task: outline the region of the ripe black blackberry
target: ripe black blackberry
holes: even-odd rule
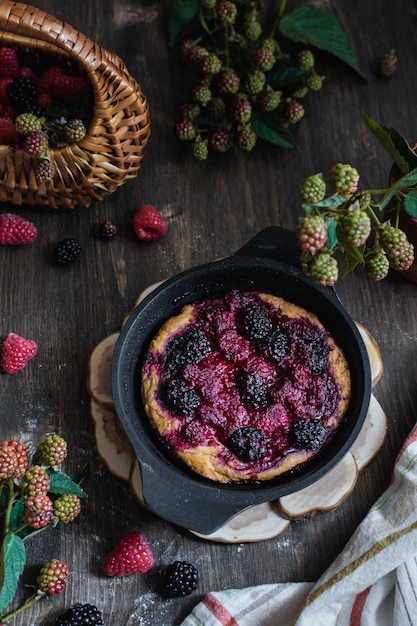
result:
[[[319,447],[323,441],[326,434],[326,429],[318,419],[312,419],[307,421],[302,420],[293,422],[289,434],[289,443],[296,449],[302,449],[311,450],[319,448]]]
[[[198,407],[200,403],[200,398],[197,392],[184,381],[180,379],[174,378],[166,381],[162,386],[160,392],[160,400],[174,413],[180,415],[192,415]]]
[[[175,561],[166,568],[164,579],[164,589],[167,594],[172,597],[182,597],[190,594],[198,587],[199,579],[198,570],[190,563],[183,561]]]
[[[266,308],[256,304],[246,307],[242,313],[241,324],[241,333],[248,339],[261,339],[267,335],[272,329],[272,322],[269,316],[269,314]]]
[[[107,240],[111,240],[114,238],[117,233],[117,228],[115,224],[108,220],[107,220],[102,223],[102,224],[100,228],[100,237],[103,239]]]
[[[228,446],[233,453],[240,459],[247,462],[252,462],[263,459],[267,452],[267,437],[263,431],[250,427],[239,427],[228,437]]]
[[[239,395],[242,402],[246,407],[257,409],[266,407],[268,404],[268,393],[261,375],[256,372],[252,374],[248,374],[245,372],[241,371],[236,374],[236,384]]]
[[[29,110],[36,102],[38,91],[35,81],[32,78],[24,76],[16,76],[13,80],[8,89],[8,96],[11,104],[20,109],[33,113],[35,111]]]
[[[187,364],[197,364],[206,356],[211,352],[210,344],[204,333],[198,329],[194,328],[177,337],[172,338],[167,346],[166,357],[166,366],[168,370],[179,368]]]
[[[102,613],[94,605],[77,603],[63,613],[56,619],[55,626],[103,626]]]
[[[54,249],[54,258],[56,263],[60,265],[65,265],[74,261],[78,258],[81,252],[81,248],[79,242],[74,238],[64,238],[63,240],[57,243]]]
[[[282,329],[278,329],[259,342],[259,348],[262,355],[266,358],[279,363],[290,353],[290,343],[287,335]]]

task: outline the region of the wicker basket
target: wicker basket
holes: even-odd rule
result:
[[[137,174],[150,132],[149,112],[147,102],[136,80],[129,74],[123,61],[117,56],[104,49],[68,25],[40,10],[25,4],[4,0],[0,1],[0,44],[15,48],[18,53],[31,55],[31,63],[51,55],[59,63],[77,67],[88,77],[91,83],[94,99],[91,122],[83,140],[57,149],[51,149],[51,160],[55,167],[55,177],[46,183],[37,183],[34,171],[35,161],[21,149],[0,145],[0,200],[15,204],[44,205],[54,208],[88,207],[93,200],[100,200]]]

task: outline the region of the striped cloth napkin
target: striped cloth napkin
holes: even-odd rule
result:
[[[243,589],[235,589],[208,593],[180,626],[383,626],[417,626],[417,424],[404,444],[396,460],[392,480],[386,492],[379,498],[355,532],[343,551],[316,583],[267,584]]]

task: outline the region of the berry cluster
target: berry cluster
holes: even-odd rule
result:
[[[25,552],[24,541],[48,526],[54,527],[60,522],[67,523],[73,521],[80,513],[81,499],[85,494],[76,482],[61,470],[61,466],[67,456],[67,442],[58,435],[48,435],[37,447],[31,459],[29,458],[27,446],[19,440],[5,440],[0,445],[0,488],[2,496],[0,503],[3,520],[3,546],[7,546],[7,550],[1,549],[1,567],[11,583],[1,589],[0,614],[0,622],[6,622],[23,609],[16,609],[7,615],[3,614],[5,609],[12,601],[16,592],[19,578],[23,571],[25,560],[22,556]],[[45,596],[52,596],[61,592],[67,582],[69,574],[68,565],[55,558],[43,565],[38,575],[36,592],[24,604],[25,608]],[[9,567],[14,570],[8,575]]]
[[[191,152],[195,159],[202,161],[206,160],[210,152],[225,153],[235,145],[242,151],[249,152],[254,148],[259,138],[287,147],[293,147],[294,143],[290,128],[304,117],[305,109],[302,99],[309,93],[318,92],[322,87],[324,77],[317,72],[315,65],[315,57],[310,49],[301,49],[293,60],[284,52],[278,38],[278,19],[270,32],[265,32],[261,22],[261,5],[250,1],[238,2],[231,0],[199,0],[198,27],[191,37],[178,42],[180,59],[198,76],[189,100],[181,105],[179,118],[176,125],[176,133],[179,140],[191,143]]]
[[[29,155],[37,160],[35,174],[38,184],[53,179],[54,169],[49,148],[58,148],[69,143],[78,142],[84,138],[91,114],[91,86],[87,77],[54,64],[42,70],[23,64],[19,59],[19,52],[8,46],[2,46],[0,50],[0,143],[15,148],[21,148]]]
[[[358,191],[359,173],[352,165],[339,163],[331,168],[328,181],[324,180],[321,174],[310,175],[299,187],[306,215],[299,218],[297,228],[298,243],[301,250],[300,260],[303,271],[318,283],[324,286],[331,286],[338,280],[339,274],[338,262],[335,256],[336,251],[343,252],[348,256],[343,270],[343,276],[354,269],[358,263],[362,264],[368,277],[377,282],[386,277],[390,267],[400,271],[409,269],[414,259],[414,246],[407,239],[405,233],[389,221],[381,221],[376,214],[378,203],[372,201],[371,191]],[[326,197],[328,183],[334,192]]]

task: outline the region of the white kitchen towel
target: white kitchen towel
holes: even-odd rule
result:
[[[207,594],[180,626],[417,626],[417,425],[406,440],[396,460],[392,480],[388,488],[372,507],[341,553],[316,583],[282,583],[261,585],[248,588],[217,591]]]

